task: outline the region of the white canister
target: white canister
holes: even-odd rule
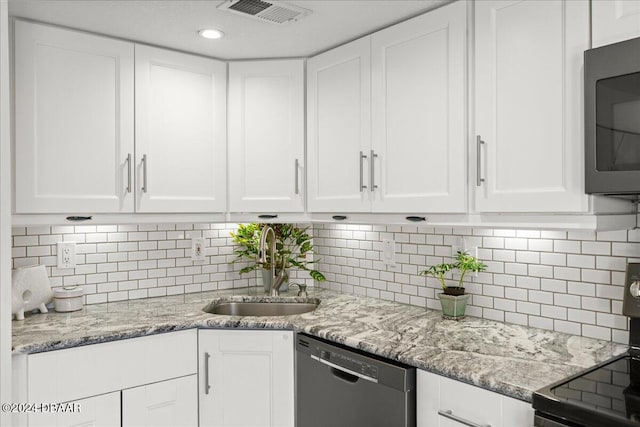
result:
[[[54,289],[54,304],[56,312],[68,312],[81,310],[83,306],[83,294],[84,296],[83,288],[79,287],[64,287],[59,289]]]

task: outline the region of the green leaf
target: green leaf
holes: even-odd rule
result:
[[[320,272],[316,270],[311,270],[309,273],[312,278],[317,281],[322,282],[326,281],[326,277]]]

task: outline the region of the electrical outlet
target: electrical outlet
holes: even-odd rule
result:
[[[205,238],[192,238],[192,253],[191,257],[193,261],[205,261]]]
[[[396,264],[395,241],[391,239],[382,239],[383,249],[383,262],[388,265],[393,266]]]
[[[57,242],[57,267],[61,269],[74,268],[76,267],[76,242]]]

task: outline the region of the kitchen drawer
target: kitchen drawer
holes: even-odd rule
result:
[[[193,329],[73,348],[29,355],[27,360],[28,380],[28,398],[30,402],[65,402],[156,382],[197,373],[197,330]]]
[[[119,427],[121,424],[121,411],[120,413],[121,400],[119,391],[70,402],[68,407],[65,407],[65,411],[57,412],[36,412],[28,414],[28,427],[69,427],[86,426]]]
[[[530,404],[513,399],[494,392],[424,371],[417,370],[417,427],[460,427],[466,425],[473,425],[497,427],[511,427],[516,426],[527,427],[533,425],[533,410]]]
[[[196,374],[188,376],[146,385],[122,391],[122,427],[135,426],[173,427],[175,426],[186,427],[198,427],[198,379]]]

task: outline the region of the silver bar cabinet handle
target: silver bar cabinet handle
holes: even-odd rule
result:
[[[485,145],[485,141],[482,140],[480,135],[477,135],[476,144],[477,142],[477,176],[477,180],[476,184],[479,188],[485,181],[485,180],[482,176],[482,161],[481,148],[484,143]]]
[[[209,394],[209,392],[211,388],[209,380],[209,364],[210,354],[207,352],[205,352],[205,375],[205,387],[204,385],[205,390],[205,394]]]
[[[299,161],[296,157],[295,162],[295,193],[296,195],[299,194]]]
[[[452,410],[438,410],[438,415],[439,415],[452,420],[469,427],[492,427],[488,424],[479,424],[465,419],[453,414]]]
[[[373,192],[379,187],[375,183],[375,159],[379,156],[373,151],[375,150],[371,150],[370,167],[370,191]]]
[[[142,158],[143,174],[143,184],[141,189],[144,194],[148,191],[147,178],[147,156],[145,153]]]
[[[127,176],[128,178],[127,185],[126,189],[127,193],[131,193],[132,187],[131,189],[132,179],[132,166],[131,162],[132,158],[132,154],[130,153],[129,153],[126,160],[127,164]]]
[[[360,192],[361,192],[367,188],[367,187],[364,183],[363,160],[367,158],[367,154],[366,156],[363,152],[364,151],[360,151],[359,157],[360,177]]]

